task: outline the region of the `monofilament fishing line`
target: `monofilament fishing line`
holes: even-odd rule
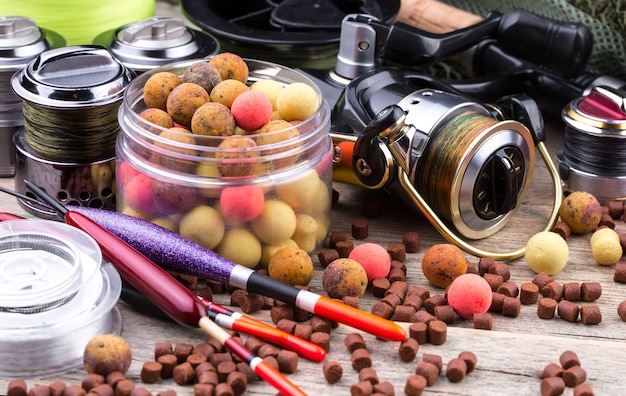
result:
[[[80,45],[91,44],[94,37],[100,33],[130,23],[135,22],[154,15],[155,11],[155,0],[109,0],[105,1],[91,0],[57,0],[53,1],[47,0],[30,0],[26,1],[12,0],[5,0],[0,3],[0,15],[15,15],[28,17],[36,21],[39,25],[57,32],[66,38],[68,45]]]
[[[121,278],[111,264],[102,262],[101,252],[96,242],[84,232],[63,223],[40,220],[16,220],[0,223],[0,340],[0,375],[7,377],[29,377],[59,373],[81,365],[85,345],[94,336],[105,333],[119,333],[121,329],[121,319],[115,305],[121,293]]]

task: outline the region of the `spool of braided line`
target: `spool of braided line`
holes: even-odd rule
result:
[[[106,1],[90,0],[77,1],[73,0],[29,0],[27,1],[4,1],[0,3],[0,15],[19,15],[31,18],[39,25],[57,32],[65,38],[68,45],[83,45],[90,44],[96,35],[124,24],[132,23],[154,15],[155,11],[155,0],[110,0]]]
[[[105,48],[100,45],[66,47],[45,51],[12,77],[12,89],[22,99],[24,126],[15,133],[14,140],[16,151],[16,191],[23,193],[27,192],[22,180],[32,180],[54,195],[62,194],[66,199],[75,199],[83,204],[114,209],[113,185],[115,142],[120,129],[117,114],[125,89],[136,74],[118,60]],[[21,201],[22,206],[36,215],[48,214],[54,216],[52,212]]]
[[[587,191],[602,200],[626,200],[626,112],[624,108],[626,93],[608,87],[600,86],[594,88],[587,94],[570,102],[562,111],[562,118],[566,124],[564,132],[564,142],[557,152],[557,159],[559,163],[559,170],[564,187],[567,191]]]
[[[121,292],[121,278],[110,263],[102,263],[101,251],[93,239],[83,232],[64,223],[39,220],[16,220],[0,223],[0,340],[0,377],[25,377],[49,375],[66,371],[81,365],[84,347],[91,338],[99,334],[121,332],[121,318],[115,306]]]
[[[31,19],[18,16],[0,16],[0,142],[0,176],[13,176],[15,172],[15,152],[13,142],[13,135],[17,129],[23,125],[22,106],[21,100],[11,88],[11,79],[14,73],[26,66],[30,61],[47,49],[65,46],[65,40],[57,33],[41,28]]]

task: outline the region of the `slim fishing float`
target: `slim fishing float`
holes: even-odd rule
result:
[[[403,341],[406,337],[405,329],[396,323],[324,296],[283,283],[244,266],[235,263],[192,241],[153,223],[124,214],[81,206],[74,206],[71,211],[66,208],[65,221],[72,220],[72,213],[80,213],[128,244],[147,257],[162,268],[166,270],[202,277],[260,294],[290,304],[306,311],[369,333],[379,338],[395,341]],[[31,182],[26,182],[26,186],[49,205],[59,205],[56,201]]]
[[[61,215],[67,224],[71,225],[85,232],[95,240],[101,249],[103,256],[113,264],[122,277],[173,319],[181,324],[193,327],[199,327],[215,338],[234,354],[248,364],[259,377],[263,379],[285,395],[306,395],[302,390],[269,364],[248,350],[208,317],[206,307],[199,298],[162,268],[156,264],[133,247],[88,217],[74,210],[70,210],[59,203],[33,183],[26,182],[26,186],[36,195]]]

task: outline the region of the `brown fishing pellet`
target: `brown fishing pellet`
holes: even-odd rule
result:
[[[99,374],[93,373],[88,373],[83,377],[81,381],[81,385],[83,389],[88,392],[93,388],[104,383],[105,383],[105,377]]]
[[[458,357],[464,360],[466,364],[467,368],[467,374],[471,373],[476,368],[477,362],[477,357],[473,352],[469,351],[463,351],[459,353]]]
[[[429,313],[434,316],[434,310],[436,306],[447,305],[448,303],[446,296],[442,294],[435,294],[428,298],[429,299],[424,300],[424,309]]]
[[[125,380],[120,381],[116,384],[115,391],[115,396],[129,396],[134,388],[136,387],[136,385],[133,381],[128,379],[123,379]],[[68,394],[68,390],[67,388],[63,396],[73,396]]]
[[[374,394],[381,396],[394,396],[395,394],[395,389],[392,383],[388,381],[383,381],[375,384],[374,385]]]
[[[439,371],[437,367],[433,364],[425,361],[420,361],[416,367],[415,374],[419,375],[425,378],[427,386],[433,386],[437,381],[439,375]]]
[[[341,299],[344,304],[351,306],[355,308],[359,308],[360,300],[361,299],[357,296],[343,296]]]
[[[541,293],[543,297],[551,298],[559,302],[563,297],[563,286],[555,281],[552,281],[541,288]]]
[[[213,351],[213,353],[219,353],[224,352],[225,348],[224,347],[219,340],[213,337],[210,337],[205,340],[205,344],[206,343],[212,347]]]
[[[594,394],[593,390],[590,385],[586,383],[581,383],[583,384],[576,385],[574,388],[573,392],[573,396],[594,396]]]
[[[394,281],[394,282],[390,284],[390,285],[385,292],[384,295],[385,296],[389,294],[394,294],[398,296],[402,303],[406,297],[408,293],[409,286],[407,282],[405,281]]]
[[[380,301],[389,305],[393,308],[395,309],[395,307],[402,303],[402,300],[397,294],[393,293],[389,293],[384,296]]]
[[[266,343],[259,338],[254,336],[248,336],[245,341],[244,345],[246,349],[254,354],[258,354],[258,349]],[[281,320],[276,326],[277,329],[281,330],[290,334],[293,334],[293,329],[297,322],[286,320]],[[293,323],[293,328],[292,326],[286,327],[279,327],[280,324],[286,325],[286,322]]]
[[[313,333],[313,327],[309,324],[297,324],[294,329],[293,333],[295,336],[305,340],[310,341],[311,337]]]
[[[543,287],[550,283],[554,281],[554,278],[550,275],[549,275],[544,272],[539,272],[541,273],[537,273],[533,278],[531,282],[537,285],[539,289],[539,291],[542,291]]]
[[[350,386],[350,395],[353,396],[371,396],[373,393],[373,386],[371,382],[369,381],[362,381],[355,383]]]
[[[488,267],[488,273],[494,274],[502,276],[503,282],[506,282],[510,280],[511,274],[510,269],[508,264],[504,263],[495,263]]]
[[[571,228],[567,223],[560,221],[562,222],[557,222],[553,228],[550,230],[555,233],[556,233],[560,236],[565,240],[566,240],[570,237],[571,233]]]
[[[441,305],[434,308],[434,315],[437,319],[446,323],[447,324],[453,324],[456,318],[456,313],[453,307],[449,305]]]
[[[423,300],[416,294],[407,294],[403,302],[403,305],[406,305],[414,307],[416,311],[417,311],[423,308]]]
[[[67,385],[64,381],[58,380],[56,380],[49,385],[50,391],[50,395],[53,396],[62,396],[64,392],[67,387]],[[113,385],[112,385],[107,382],[107,384],[113,387]]]
[[[538,301],[539,291],[539,287],[534,283],[530,282],[526,282],[521,285],[520,289],[520,293],[519,295],[521,304],[529,305],[530,304],[534,304]]]
[[[215,392],[215,385],[211,384],[195,384],[193,387],[193,396],[213,396],[213,392]]]
[[[176,356],[172,353],[168,354],[160,355],[157,361],[161,366],[161,378],[166,379],[172,378],[173,372],[174,367],[178,364],[178,360]]]
[[[423,362],[427,362],[433,364],[437,369],[438,375],[442,373],[441,372],[443,367],[443,359],[441,355],[432,353],[424,353],[422,356],[422,360]]]
[[[368,219],[364,218],[354,218],[351,223],[351,230],[353,239],[361,240],[366,239],[369,235],[369,223]]]
[[[332,329],[332,325],[329,319],[326,318],[318,315],[313,315],[310,320],[309,324],[314,332],[323,332],[330,333]]]
[[[403,272],[405,275],[407,272],[407,267],[405,263],[397,260],[391,260],[391,264],[390,266],[391,270],[399,270]]]
[[[626,283],[626,263],[619,263],[615,264],[613,280],[618,283]]]
[[[279,365],[279,370],[284,373],[294,373],[297,369],[299,360],[299,356],[296,352],[285,349],[281,349],[276,358]]]
[[[373,305],[371,309],[371,313],[376,316],[387,319],[389,319],[393,316],[394,309],[391,305],[381,301],[379,301]]]
[[[474,313],[472,320],[472,324],[474,329],[487,330],[492,330],[493,326],[493,322],[491,313],[488,312],[484,313]]]
[[[550,377],[542,379],[540,386],[540,391],[542,396],[555,396],[560,395],[564,392],[565,388],[565,384],[562,377]]]
[[[483,276],[484,274],[489,272],[489,268],[496,263],[495,259],[491,257],[480,257],[478,263],[478,267],[479,275]]]
[[[488,310],[490,312],[497,313],[501,313],[502,311],[502,307],[505,295],[496,292],[492,292],[492,300],[490,306]]]
[[[349,240],[349,233],[344,231],[332,231],[329,236],[329,248],[334,249],[337,242],[341,241],[345,241]]]
[[[393,261],[405,262],[406,260],[406,248],[404,244],[402,243],[393,243],[389,245],[388,244],[387,251]]]
[[[419,233],[415,232],[405,232],[402,237],[402,242],[405,246],[406,252],[409,253],[418,253],[421,247],[420,242],[420,238]]]
[[[7,386],[7,396],[25,396],[28,392],[28,386],[24,380],[20,378],[17,378],[10,380]]]
[[[476,265],[472,262],[468,262],[467,265],[466,269],[466,273],[475,274],[477,273],[477,269]]]
[[[442,345],[446,342],[447,338],[447,324],[444,322],[439,320],[435,320],[428,323],[428,339],[430,344],[437,345]]]
[[[321,332],[319,331],[317,332],[313,332],[310,337],[309,340],[310,342],[319,346],[327,352],[330,350],[330,334],[325,332]]]
[[[614,218],[607,213],[605,213],[601,215],[600,223],[599,221],[598,227],[607,227],[611,229],[615,229],[615,223]]]
[[[626,300],[624,300],[618,305],[617,312],[618,316],[624,321],[626,321]]]
[[[372,280],[371,287],[372,294],[376,297],[380,298],[384,296],[386,291],[388,290],[391,285],[391,283],[388,278],[384,277],[379,277],[381,278],[376,278]]]
[[[405,395],[410,396],[422,396],[423,392],[427,385],[427,379],[421,375],[417,374],[413,374],[408,376],[404,387],[404,391]]]
[[[178,365],[173,369],[172,376],[176,384],[180,385],[184,385],[192,383],[196,380],[195,371],[190,363],[185,362]]]
[[[28,390],[28,396],[50,396],[50,390],[48,385],[35,385]]]
[[[174,345],[173,354],[176,355],[179,364],[184,362],[188,359],[187,358],[192,352],[194,348],[195,347],[191,344],[187,343],[178,343]]]
[[[610,200],[606,202],[607,212],[613,219],[618,219],[622,217],[623,216],[624,208],[624,204],[622,201],[614,200]]]
[[[362,369],[361,369],[358,374],[358,378],[359,382],[364,381],[368,381],[372,383],[372,385],[376,385],[379,381],[379,379],[377,373],[375,369],[371,367],[366,367]]]
[[[579,365],[575,365],[567,369],[563,372],[562,377],[567,387],[574,387],[586,381],[587,377],[586,371]]]
[[[276,324],[276,328],[284,332],[291,334],[293,334],[296,326],[298,323],[293,320],[289,319],[280,319]],[[263,341],[255,337],[254,338],[255,340],[253,345],[257,348],[263,343]],[[247,349],[251,350],[253,353],[257,353],[249,348]],[[248,337],[248,341],[249,339],[253,337]]]
[[[509,317],[518,317],[520,313],[521,309],[521,303],[519,299],[514,297],[505,296],[503,301],[502,310],[502,314]]]
[[[414,361],[417,355],[419,348],[419,342],[414,338],[408,337],[400,343],[398,350],[398,354],[400,358],[403,362],[409,362]]]
[[[243,395],[246,391],[248,387],[248,383],[247,379],[246,374],[238,371],[233,371],[228,375],[226,379],[226,383],[230,385],[233,390],[234,394],[237,396]]]
[[[220,382],[219,376],[217,372],[218,371],[212,371],[208,370],[197,374],[197,381],[198,383],[215,385]]]
[[[142,382],[147,383],[156,383],[161,377],[162,367],[161,363],[154,361],[148,361],[143,363],[142,368],[140,372],[140,377]]]
[[[412,318],[416,311],[415,307],[408,305],[399,305],[395,307],[395,308],[391,318],[392,320],[400,322],[411,322]]]
[[[168,390],[164,390],[157,393],[156,396],[177,396],[177,392],[173,389],[166,389]]]
[[[89,392],[90,395],[99,396],[114,396],[115,391],[111,385],[105,383],[92,388]]]
[[[335,247],[334,247],[338,254],[340,258],[347,258],[353,249],[354,247],[354,242],[350,240],[342,240],[336,242]]]
[[[502,276],[497,274],[486,273],[482,275],[484,276],[483,277],[487,282],[489,284],[492,291],[496,292],[499,287],[504,283]]]
[[[563,375],[564,370],[559,364],[553,363],[549,363],[543,369],[541,374],[541,378],[555,377],[559,377]]]
[[[580,283],[576,282],[569,282],[563,284],[563,299],[574,302],[581,301],[582,297],[581,291],[581,287]]]
[[[253,293],[249,292],[239,302],[239,306],[242,312],[248,314],[256,312],[261,310],[265,305],[265,301],[263,296],[257,293]]]
[[[7,396],[26,396],[28,391],[28,387],[26,383],[23,379],[17,378],[9,381],[7,388]]]
[[[340,362],[331,360],[324,363],[323,368],[323,374],[326,380],[329,384],[333,384],[338,382],[342,378],[343,374],[343,368]]]
[[[194,369],[200,364],[208,361],[208,359],[207,355],[201,353],[195,352],[194,352],[188,356],[187,361],[191,364]]]
[[[221,362],[226,361],[232,361],[233,357],[231,353],[229,352],[220,352],[218,353],[214,353],[210,358],[210,362],[217,370],[217,367]]]
[[[339,255],[336,249],[332,248],[333,249],[323,249],[319,251],[317,256],[321,266],[325,268],[333,261],[339,258]]]
[[[152,392],[148,389],[146,387],[140,386],[136,386],[136,387],[132,389],[130,396],[152,396]]]
[[[452,358],[448,363],[446,367],[446,376],[448,380],[454,383],[459,382],[464,379],[467,372],[467,364],[463,359],[459,358]]]
[[[363,348],[355,349],[351,354],[351,362],[353,369],[357,372],[366,367],[372,367],[372,360],[370,355],[367,349]]]
[[[387,277],[392,283],[398,281],[406,281],[406,271],[400,268],[395,267],[392,267]]]
[[[235,394],[232,388],[229,384],[225,382],[221,382],[214,387],[214,395],[217,396],[235,396]]]
[[[577,353],[571,350],[565,350],[559,357],[559,362],[565,371],[566,370],[576,365],[580,365],[581,363]]]
[[[257,350],[256,354],[260,357],[263,358],[267,356],[270,356],[277,357],[279,352],[277,348],[272,344],[267,343],[263,343]]]
[[[410,285],[407,293],[407,297],[411,295],[416,295],[421,299],[424,301],[430,297],[430,291],[427,289],[417,285]]]
[[[572,323],[577,321],[579,316],[580,311],[580,307],[576,303],[566,300],[561,300],[557,306],[557,314],[562,318]]]
[[[414,339],[420,344],[424,344],[428,343],[428,327],[426,323],[422,322],[416,322],[409,325],[409,337]]]
[[[424,309],[421,309],[416,312],[413,316],[411,322],[419,322],[428,324],[429,323],[434,320],[437,320],[435,316]]]
[[[555,313],[558,302],[554,299],[547,297],[543,297],[545,298],[540,299],[538,304],[537,311],[537,316],[542,319],[550,319],[554,318]]]
[[[66,387],[63,393],[63,396],[84,396],[88,393],[78,384],[74,384]],[[122,390],[118,390],[116,387],[116,392],[115,396],[129,396],[132,390],[131,387],[128,391]],[[135,386],[134,382],[128,380],[124,380],[131,383],[133,388]]]
[[[602,286],[600,282],[581,282],[581,300],[584,302],[590,302],[595,301],[601,297],[602,293]]]
[[[580,307],[580,314],[581,322],[586,325],[595,325],[600,324],[602,320],[602,316],[601,311],[599,306],[595,305],[586,305]]]
[[[514,282],[509,281],[505,282],[500,286],[499,286],[496,292],[504,295],[508,297],[514,297],[514,298],[518,297],[519,293],[519,287]]]
[[[270,318],[274,324],[278,323],[282,319],[287,319],[294,320],[295,316],[294,315],[294,310],[292,306],[285,304],[282,304],[274,306],[270,309]]]
[[[125,375],[119,371],[115,371],[106,375],[105,380],[105,382],[115,388],[118,382],[124,379],[125,379]]]
[[[218,376],[220,382],[225,382],[228,375],[232,372],[236,371],[236,363],[232,360],[228,360],[230,361],[223,361],[219,363],[216,367],[216,372]],[[268,357],[272,355],[270,355],[265,356]]]
[[[200,364],[194,368],[197,377],[199,377],[203,372],[208,371],[216,372],[216,368],[209,362],[208,361]]]

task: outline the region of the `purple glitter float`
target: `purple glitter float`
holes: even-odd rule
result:
[[[237,264],[200,245],[169,230],[153,223],[121,213],[81,206],[73,206],[69,208],[86,216],[133,247],[162,268],[166,270],[197,276],[227,284],[229,283],[231,273]]]

